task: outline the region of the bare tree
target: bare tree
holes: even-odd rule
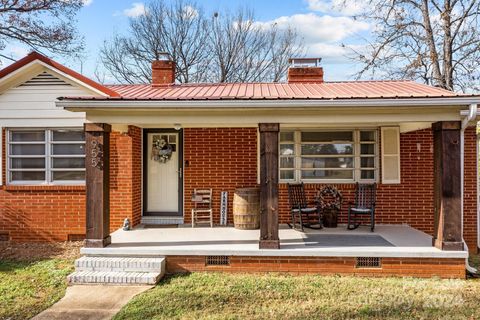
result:
[[[266,26],[255,22],[253,13],[246,10],[239,10],[235,15],[215,13],[211,19],[207,19],[202,9],[196,4],[182,0],[178,0],[169,5],[163,0],[147,3],[145,15],[135,18],[131,18],[128,35],[117,35],[105,42],[101,52],[101,60],[104,66],[117,81],[130,83],[149,82],[151,78],[151,61],[159,58],[162,52],[168,52],[176,63],[176,80],[181,83],[194,82],[229,82],[274,80],[280,81],[288,64],[288,58],[302,51],[296,32],[291,29],[281,30],[275,26]]]
[[[128,83],[147,82],[151,80],[151,61],[159,59],[162,53],[167,52],[176,63],[176,79],[180,82],[188,82],[200,80],[202,76],[198,69],[201,63],[206,57],[207,52],[205,48],[207,29],[207,23],[202,11],[193,4],[182,0],[178,0],[170,6],[163,1],[152,1],[146,7],[146,13],[136,18],[130,18],[129,35],[116,35],[110,40],[105,42],[101,52],[101,59],[105,67],[117,81],[124,81]]]
[[[73,23],[75,19],[76,14],[83,4],[83,0],[0,0],[0,57],[11,60],[15,60],[6,54],[2,53],[8,43],[18,42],[26,45],[32,49],[40,51],[47,50],[51,52],[65,55],[78,53],[83,46],[82,39],[77,33]]]
[[[223,82],[279,81],[286,75],[289,57],[303,55],[303,50],[296,33],[293,29],[281,30],[275,25],[264,25],[256,22],[252,11],[239,9],[234,15],[227,13],[222,16],[216,12],[212,18],[209,42],[213,55],[210,64],[212,73],[209,75],[210,81]]]
[[[354,52],[353,58],[362,63],[364,67],[358,72],[357,77],[361,77],[368,74],[397,78],[408,78],[422,81],[429,84],[451,90],[458,89],[465,91],[472,91],[479,90],[480,71],[477,66],[480,59],[480,0],[367,0],[366,10],[357,18],[369,20],[373,27],[373,41],[368,44],[366,50],[358,50]],[[356,0],[344,0],[347,2]]]

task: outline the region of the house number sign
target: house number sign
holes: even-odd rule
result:
[[[91,143],[91,166],[100,169],[102,169],[103,165],[103,145],[101,144],[96,140],[92,140]]]

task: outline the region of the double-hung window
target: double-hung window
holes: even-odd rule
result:
[[[280,181],[327,182],[372,182],[377,180],[378,172],[378,164],[377,131],[372,129],[364,130],[304,130],[284,131],[280,132]]]
[[[45,184],[82,184],[85,180],[85,139],[83,130],[74,128],[59,129],[11,129],[7,131],[7,179],[10,184],[34,185]]]

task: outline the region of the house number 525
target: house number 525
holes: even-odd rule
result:
[[[92,167],[96,167],[100,169],[102,169],[103,163],[103,145],[98,142],[99,141],[94,140],[92,141],[91,142],[91,165]]]

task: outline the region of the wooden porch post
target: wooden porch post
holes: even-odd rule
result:
[[[434,242],[434,246],[442,250],[463,250],[461,211],[462,204],[461,193],[462,184],[461,183],[461,121],[443,121],[434,123],[432,126],[434,137],[434,215],[435,219]]]
[[[260,225],[260,234],[259,249],[280,249],[278,229],[278,178],[279,174],[278,167],[278,155],[279,123],[259,123],[260,141],[260,206],[261,210]]]
[[[84,127],[86,140],[86,157],[85,161],[86,167],[86,235],[85,247],[104,247],[111,243],[109,226],[110,222],[109,201],[109,195],[110,191],[109,184],[110,156],[109,140],[111,128],[110,124],[100,123],[85,123]]]

